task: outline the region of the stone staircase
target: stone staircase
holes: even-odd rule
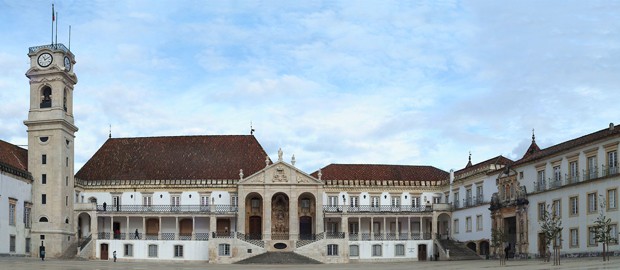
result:
[[[73,241],[68,248],[64,250],[62,254],[57,258],[65,260],[71,259],[75,259],[77,254],[77,249],[79,245],[78,241]]]
[[[315,260],[293,252],[267,252],[238,262],[235,264],[321,264],[321,262]]]
[[[443,240],[438,240],[440,244],[444,251],[449,250],[449,260],[481,260],[482,258],[473,251],[467,247],[462,243],[451,240],[441,239]]]

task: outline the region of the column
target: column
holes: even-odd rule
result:
[[[126,219],[126,228],[125,239],[131,239],[130,235],[129,222],[129,216],[127,216]]]
[[[264,215],[262,218],[263,228],[262,226],[263,236],[263,240],[271,240],[271,215],[272,217],[271,206],[272,196],[273,196],[272,192],[266,192],[263,201],[263,207],[262,207]]]
[[[212,216],[208,219],[210,219],[209,230],[210,235],[209,237],[210,239],[214,237],[216,233],[217,223],[217,218],[214,216]]]
[[[178,216],[176,216],[175,219],[175,240],[178,240],[179,238],[180,231],[179,230],[179,223]]]
[[[297,192],[293,190],[289,195],[289,239],[292,240],[294,239],[297,240],[299,239],[299,226],[298,203],[298,197]]]
[[[400,235],[399,226],[398,217],[396,217],[395,225],[396,231],[396,239],[399,240],[400,240]]]
[[[113,221],[113,216],[110,216],[111,221],[110,222],[110,230],[111,234],[109,235],[111,235],[110,239],[114,239]]]
[[[423,239],[423,218],[424,217],[420,216],[419,232],[419,235],[420,239]]]
[[[142,217],[142,231],[143,237],[139,238],[142,240],[145,240],[146,238],[146,221],[145,223],[146,218],[144,217]]]
[[[387,227],[386,217],[384,215],[383,220],[383,232],[382,230],[383,239],[385,240],[387,239],[387,235],[388,227],[387,229],[388,225]]]
[[[407,228],[408,228],[407,231],[407,239],[411,239],[412,232],[411,229],[411,225],[410,216],[408,216],[407,219],[407,225],[408,223]]]
[[[161,240],[162,238],[162,223],[161,216],[158,216],[159,223],[158,230],[158,239]]]
[[[344,217],[341,217],[341,230],[344,234],[345,240],[348,236],[348,218]]]
[[[374,240],[374,225],[373,227],[374,221],[373,223],[374,219],[371,215],[370,222],[370,228],[371,240]]]
[[[195,216],[192,216],[192,229],[191,240],[195,240]]]

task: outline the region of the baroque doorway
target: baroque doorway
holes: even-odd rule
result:
[[[271,204],[272,210],[272,214],[271,221],[272,227],[271,229],[272,235],[271,239],[278,240],[289,240],[289,199],[287,195],[283,193],[276,193],[272,198],[272,202]]]

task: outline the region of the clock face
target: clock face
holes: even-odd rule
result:
[[[64,66],[67,71],[70,71],[71,69],[71,63],[70,59],[66,56],[64,58]]]
[[[53,59],[52,55],[48,53],[44,53],[40,55],[39,56],[37,62],[42,67],[46,67],[50,65],[52,63]]]

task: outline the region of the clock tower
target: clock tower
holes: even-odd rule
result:
[[[30,88],[30,102],[28,118],[24,123],[27,127],[28,137],[28,169],[32,174],[34,180],[32,187],[32,223],[31,234],[33,246],[32,255],[39,256],[41,248],[45,250],[46,257],[60,257],[75,240],[75,228],[73,219],[74,193],[74,133],[79,129],[74,125],[73,106],[73,95],[74,85],[78,82],[72,66],[75,62],[73,53],[62,44],[52,44],[29,48],[30,67],[25,75],[29,78]]]

